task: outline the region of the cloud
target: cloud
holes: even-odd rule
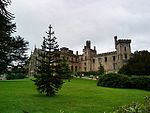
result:
[[[60,47],[66,46],[76,51],[77,50],[82,51],[84,45],[86,40],[91,40],[93,47],[95,44],[98,50],[98,53],[103,52],[111,51],[115,50],[114,47],[113,37],[117,34],[119,38],[128,38],[132,39],[132,51],[143,49],[150,49],[149,40],[150,32],[149,34],[150,24],[149,22],[150,18],[150,13],[149,11],[150,1],[144,0],[128,0],[124,1],[120,0],[83,0],[29,0],[31,1],[24,0],[13,0],[10,9],[15,15],[16,19],[15,20],[17,24],[17,34],[21,35],[30,42],[30,49],[33,49],[35,43],[39,48],[42,43],[42,37],[46,35],[45,33],[48,29],[48,25],[51,24],[54,28]]]

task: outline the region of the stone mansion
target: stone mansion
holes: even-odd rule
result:
[[[59,49],[61,56],[61,58],[66,59],[72,72],[82,72],[97,71],[100,65],[101,64],[104,68],[105,72],[109,73],[110,72],[117,72],[125,63],[126,65],[127,60],[130,59],[131,55],[131,48],[130,46],[131,40],[127,39],[117,39],[117,36],[114,37],[115,47],[116,51],[109,52],[103,53],[97,53],[95,45],[93,50],[92,48],[91,50],[91,41],[86,41],[86,44],[83,49],[83,53],[79,55],[77,50],[76,54],[74,54],[72,50],[69,50],[69,48],[63,47]],[[40,49],[35,48],[34,52],[31,54],[29,62],[29,73],[31,74],[35,73],[37,61],[36,62],[36,57],[38,57],[38,51],[39,53]]]

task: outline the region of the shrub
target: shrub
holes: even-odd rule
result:
[[[99,80],[97,84],[98,86],[111,87],[122,88],[129,87],[130,83],[130,78],[124,75],[113,73],[109,73],[111,74],[105,74],[101,76],[100,76]]]
[[[135,76],[133,77],[131,77],[131,82],[132,80],[131,85],[131,87],[134,88],[148,90],[150,90],[150,77],[144,76],[139,76],[141,77]]]
[[[7,74],[6,77],[7,80],[19,79],[23,79],[27,76],[25,74],[21,73],[9,73],[11,74]]]
[[[146,76],[133,76],[129,77],[124,75],[112,73],[108,74],[107,74],[100,76],[100,77],[98,81],[97,86],[111,87],[118,88],[134,88],[139,89],[150,90],[150,77]]]

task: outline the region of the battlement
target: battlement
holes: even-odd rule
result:
[[[120,43],[131,43],[131,40],[129,39],[119,39],[118,41],[117,39],[117,44]]]
[[[113,51],[111,52],[101,53],[96,55],[96,57],[99,57],[109,55],[113,55],[117,53],[117,51]]]

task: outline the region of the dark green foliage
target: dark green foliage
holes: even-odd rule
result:
[[[127,64],[122,67],[119,71],[119,73],[125,74],[128,75],[150,75],[150,52],[146,51],[136,51],[133,55],[133,57],[129,60]]]
[[[48,96],[52,96],[56,94],[59,89],[60,89],[62,84],[63,84],[62,78],[61,78],[58,76],[53,76],[46,74],[42,73],[44,74],[41,74],[37,75],[39,74],[35,75],[35,79],[36,78],[34,81],[36,86],[37,86],[37,90],[41,93],[46,94]]]
[[[6,7],[12,2],[9,0],[0,0],[0,74],[5,73],[9,73],[8,71],[8,67],[12,67],[12,69],[14,65],[14,61],[16,63],[17,61],[18,65],[17,64],[18,68],[22,68],[25,63],[25,62],[27,59],[27,55],[25,55],[25,53],[27,50],[28,43],[27,41],[23,41],[25,40],[19,36],[17,37],[12,37],[11,34],[15,32],[16,26],[16,24],[11,22],[14,19],[13,14],[12,14],[6,10]]]
[[[67,61],[63,60],[60,61],[60,66],[59,67],[61,68],[58,68],[58,72],[62,75],[61,76],[62,79],[66,79],[70,80],[71,78],[71,74],[72,74],[68,64],[67,65]]]
[[[150,77],[144,76],[139,76],[141,77],[135,76],[129,78],[131,78],[131,87],[134,88],[148,90],[150,90]]]
[[[24,79],[26,76],[26,74],[22,73],[9,73],[11,74],[7,74],[6,77],[7,80],[20,79]]]
[[[11,61],[9,55],[9,54],[11,50],[11,43],[12,39],[11,34],[12,33],[15,31],[16,25],[11,22],[12,19],[13,21],[13,18],[11,14],[6,10],[6,6],[10,3],[8,0],[0,0],[0,73],[5,73],[7,71],[7,67],[10,63]]]
[[[131,77],[119,74],[111,73],[109,74],[107,74],[100,76],[99,80],[97,84],[99,86],[109,87],[120,88],[133,88],[146,90],[150,90],[150,77],[146,76],[131,76]]]
[[[57,92],[61,87],[63,83],[63,80],[61,76],[61,71],[59,71],[61,67],[60,61],[60,55],[57,42],[56,41],[56,37],[52,35],[55,33],[52,30],[52,28],[50,24],[48,32],[46,32],[47,34],[47,39],[45,36],[44,38],[42,46],[42,49],[40,53],[39,52],[39,57],[37,59],[38,63],[39,62],[37,66],[37,75],[35,75],[35,79],[34,81],[38,91],[41,93],[48,95],[46,96],[51,96],[56,94]]]
[[[129,77],[119,74],[113,73],[109,73],[111,74],[107,74],[100,76],[99,80],[97,84],[98,86],[111,87],[120,88],[124,88],[129,87],[130,83],[130,81]]]

